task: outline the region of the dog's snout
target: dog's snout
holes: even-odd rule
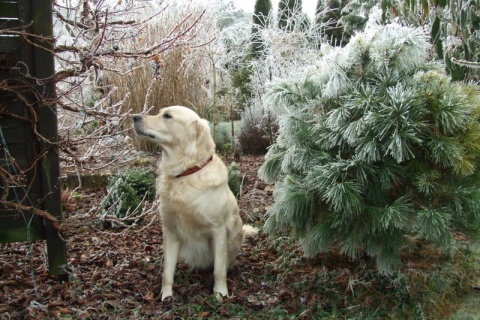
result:
[[[141,120],[141,116],[139,115],[133,115],[133,121],[136,122],[140,121]]]

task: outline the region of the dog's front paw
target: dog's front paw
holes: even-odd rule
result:
[[[172,286],[167,285],[163,285],[162,288],[162,297],[161,299],[162,301],[167,298],[173,296]]]
[[[219,300],[221,302],[223,301],[223,297],[228,297],[228,289],[225,284],[225,286],[215,286],[214,290],[214,294],[218,301]]]
[[[162,297],[162,307],[167,310],[171,310],[173,307],[174,300],[172,296],[163,297],[163,294]]]
[[[219,303],[223,303],[224,301],[224,297],[227,297],[227,295],[224,295],[218,292],[216,292],[214,293],[214,297]]]
[[[169,298],[172,298],[173,300],[173,296],[172,292],[162,292],[162,298],[161,296],[162,303],[165,299]]]
[[[228,289],[225,284],[225,286],[215,286],[214,289],[214,293],[218,293],[224,296],[228,296]]]

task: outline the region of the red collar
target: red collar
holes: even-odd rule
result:
[[[182,177],[187,176],[196,172],[200,170],[206,166],[211,160],[212,162],[213,156],[211,156],[203,165],[199,166],[197,166],[187,169],[181,173],[176,176],[176,178],[178,178]]]

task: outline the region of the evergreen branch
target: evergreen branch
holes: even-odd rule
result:
[[[418,223],[417,227],[419,234],[429,241],[433,241],[443,247],[447,247],[453,239],[453,237],[450,231],[450,220],[452,219],[451,215],[446,212],[442,210],[432,208],[428,208],[418,212],[418,216],[416,220]]]
[[[453,57],[452,56],[451,61],[454,63],[458,65],[470,68],[476,69],[480,68],[480,62],[476,62],[465,60],[457,59]]]

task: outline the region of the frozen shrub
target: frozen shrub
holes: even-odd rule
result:
[[[113,226],[112,221],[124,219],[123,223],[127,224],[132,223],[141,211],[142,205],[142,201],[152,201],[155,195],[155,184],[156,178],[154,173],[145,169],[135,168],[126,171],[118,173],[110,178],[109,184],[107,187],[108,195],[103,204],[102,216],[102,220],[105,226]]]
[[[270,114],[269,116],[245,117],[244,116],[238,137],[238,142],[242,153],[252,155],[262,155],[266,153],[268,148],[273,142],[276,134],[277,126],[276,122]]]
[[[446,254],[454,252],[456,245],[455,235],[459,233],[474,237],[480,235],[480,170],[480,93],[478,86],[452,82],[441,65],[430,62],[431,45],[423,29],[410,28],[397,24],[380,25],[381,9],[373,10],[364,32],[356,34],[344,48],[322,48],[323,53],[315,66],[300,70],[286,78],[272,82],[264,102],[279,118],[279,133],[275,143],[269,150],[259,175],[268,182],[275,182],[274,203],[269,209],[265,230],[272,232],[288,228],[299,239],[305,254],[314,255],[338,247],[341,253],[354,259],[368,256],[376,259],[378,271],[387,275],[402,268],[401,252],[413,244],[408,239],[422,239]]]

